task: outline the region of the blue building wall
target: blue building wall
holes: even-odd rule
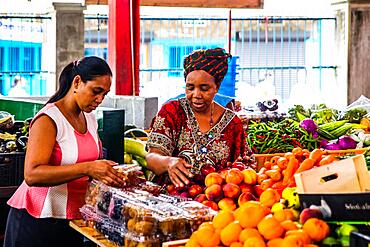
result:
[[[25,42],[8,40],[0,40],[0,93],[3,95],[7,95],[12,86],[14,77],[16,76],[20,76],[25,78],[27,82],[26,90],[31,96],[34,95],[38,96],[46,94],[45,80],[42,76],[41,65],[42,47],[42,43]]]

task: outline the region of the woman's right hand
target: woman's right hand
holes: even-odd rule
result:
[[[174,185],[177,187],[182,187],[186,184],[190,184],[188,178],[193,178],[193,174],[187,169],[193,167],[184,160],[180,158],[174,157],[170,157],[169,160],[168,167],[167,172],[168,170],[169,177]]]
[[[89,167],[88,176],[100,181],[107,185],[115,187],[122,187],[125,183],[124,179],[125,179],[124,175],[112,167],[118,164],[117,163],[110,160],[96,160],[96,161],[89,163],[91,164]]]

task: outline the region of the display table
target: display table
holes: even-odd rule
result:
[[[72,220],[74,221],[70,221],[69,225],[74,229],[93,242],[99,246],[104,247],[117,247],[120,246],[116,244],[107,239],[104,235],[100,233],[93,228],[86,226],[86,225],[83,220]],[[183,239],[185,240],[180,240],[168,242],[163,243],[162,247],[173,247],[184,246],[187,241],[187,239]]]
[[[114,243],[109,240],[102,234],[97,231],[93,228],[86,226],[86,225],[83,220],[74,220],[70,221],[69,225],[74,229],[93,242],[102,247],[118,247],[118,245]]]

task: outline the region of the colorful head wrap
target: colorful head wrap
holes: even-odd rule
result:
[[[195,50],[184,59],[184,74],[185,80],[189,73],[195,70],[201,70],[205,71],[209,74],[215,78],[215,83],[219,86],[227,72],[228,68],[228,58],[232,56],[224,51],[226,50],[219,48],[214,48],[216,49],[199,50]]]

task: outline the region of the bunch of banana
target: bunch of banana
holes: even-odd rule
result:
[[[147,169],[147,162],[145,158],[147,154],[147,152],[145,148],[147,142],[136,139],[127,137],[125,137],[124,140],[124,163],[126,164],[130,164],[132,163],[141,165],[145,174],[146,179],[150,181],[154,179],[155,175],[151,170]]]
[[[124,140],[124,149],[125,155],[124,159],[125,163],[132,163],[132,160],[136,160],[138,163],[144,167],[148,166],[147,165],[145,158],[147,152],[145,148],[146,143],[142,141],[136,139],[125,137]]]
[[[318,126],[318,130],[317,131],[319,135],[328,140],[332,140],[337,139],[342,136],[346,134],[349,131],[353,129],[365,129],[368,127],[365,125],[353,123],[348,123],[348,120],[337,120],[339,121],[334,121],[329,123],[323,124]]]

